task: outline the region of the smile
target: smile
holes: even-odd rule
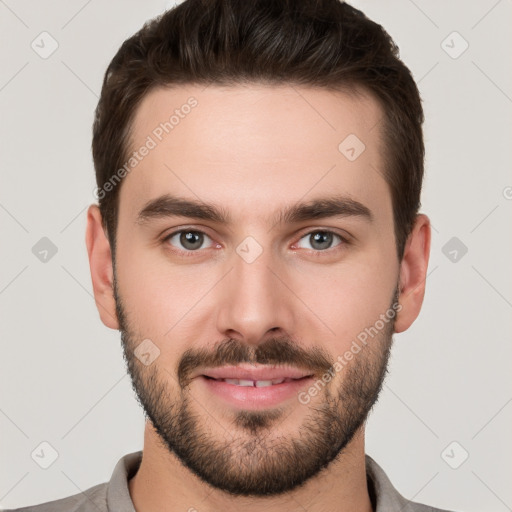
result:
[[[224,382],[231,385],[247,387],[265,387],[277,385],[288,382],[289,382],[301,379],[284,378],[269,380],[258,380],[236,379],[231,379],[227,378],[225,379],[212,379],[214,380]]]

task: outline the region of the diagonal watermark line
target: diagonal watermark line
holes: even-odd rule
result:
[[[438,268],[439,268],[439,265],[437,265],[426,275],[425,279],[415,286],[406,296],[407,297],[411,294],[421,285],[425,282],[426,282],[427,278]]]
[[[323,180],[336,166],[336,164],[334,164],[304,193],[299,199],[298,202],[300,202],[305,196],[311,192],[311,190],[317,186],[319,182]],[[268,233],[269,232],[276,226],[277,222],[275,222],[267,232]]]
[[[209,498],[214,491],[214,489],[213,487],[209,489],[207,493],[201,500],[199,503],[203,503],[207,498]]]
[[[337,335],[336,334],[318,315],[299,297],[274,271],[267,265],[267,267],[281,282],[306,308],[330,331],[333,335]]]
[[[473,436],[471,440],[475,439],[486,427],[497,417],[510,402],[512,402],[512,398],[511,398],[481,427]]]
[[[98,95],[77,73],[70,68],[68,64],[61,60],[61,63],[78,79],[94,96],[98,99],[100,99]]]
[[[336,130],[336,129],[314,106],[297,90],[292,84],[291,86],[300,97],[317,113],[335,132]]]
[[[29,27],[21,17],[10,7],[6,4],[4,0],[0,0],[0,3],[6,7],[26,28],[30,28]]]
[[[178,321],[176,321],[174,325],[164,334],[164,337],[180,322],[199,302],[205,298],[208,293],[223,279],[224,279],[227,274],[232,271],[234,267],[231,267],[224,275],[205,292],[204,295],[199,298],[194,305],[187,310]]]
[[[61,235],[77,218],[87,209],[89,205],[87,205],[68,223],[60,232]]]
[[[307,512],[307,508],[306,508],[292,495],[289,496],[296,502],[299,507],[300,507],[306,512]]]
[[[438,60],[424,75],[423,74],[421,78],[417,80],[417,84],[418,84],[425,78],[438,66],[439,62]]]
[[[107,308],[104,307],[100,302],[96,301],[96,300],[93,294],[88,290],[79,282],[77,278],[75,278],[62,264],[61,267],[78,285],[94,300],[95,300],[98,305],[103,308],[108,315],[117,322],[117,318],[111,315]]]
[[[21,222],[10,212],[0,203],[0,208],[2,208],[18,225],[28,234],[29,232]]]
[[[417,496],[438,476],[439,472],[437,472],[411,497],[403,507],[402,506],[399,512],[400,512],[406,508],[404,507],[408,507]]]
[[[82,495],[91,503],[93,504],[96,509],[100,512],[102,512],[102,511],[90,497],[86,494],[84,492],[65,472],[61,470],[61,472],[76,488],[80,493]]]
[[[70,19],[61,27],[61,30],[65,28],[68,24],[78,16],[83,10],[92,0],[88,0]]]
[[[478,274],[479,274],[484,281],[504,300],[510,307],[512,307],[512,303],[499,292],[480,272],[472,265],[473,270]]]
[[[436,433],[419,415],[415,413],[413,409],[403,400],[388,386],[390,385],[385,384],[386,388],[408,409],[432,434],[437,438],[439,439],[439,437]]]
[[[202,92],[211,85],[211,82],[208,82],[205,86],[201,91]]]
[[[474,61],[471,61],[474,66],[494,85],[510,102],[512,102],[512,98],[505,93],[498,85],[495,81],[486,74]]]
[[[24,476],[19,479],[0,499],[0,500],[4,500],[10,493],[14,488],[18,486],[18,485],[29,473],[28,471]]]
[[[176,174],[176,172],[171,169],[170,166],[165,163],[164,162],[164,166],[182,183],[199,201],[204,202],[202,198],[199,197],[197,193],[190,188],[183,180],[183,179]],[[233,233],[232,227],[226,226],[231,233]]]
[[[479,481],[496,497],[509,511],[512,511],[512,508],[508,506],[508,504],[503,501],[493,489],[491,489],[487,483],[483,481],[481,477],[472,470],[472,472]]]
[[[77,278],[75,278],[62,264],[61,266],[66,273],[85,291],[90,297],[94,299],[93,293],[92,295],[89,290],[88,290],[79,282]]]
[[[1,87],[0,88],[0,92],[16,77],[17,77],[20,72],[30,63],[27,61],[9,80]]]
[[[11,419],[1,408],[0,411],[15,427],[28,439],[30,437]]]
[[[123,374],[121,378],[116,381],[109,389],[81,418],[62,436],[61,439],[62,440],[68,436],[70,432],[74,430],[78,424],[80,424],[83,420],[101,401],[127,376],[126,372],[125,374]]]
[[[439,27],[430,16],[427,15],[413,0],[409,0],[410,3],[414,5],[417,9],[418,10],[432,23],[435,27],[439,29]]]
[[[6,285],[4,287],[1,291],[0,289],[0,294],[1,294],[17,279],[28,267],[28,265],[27,265]]]
[[[484,20],[497,6],[497,5],[501,3],[502,0],[498,0],[480,19],[471,27],[471,31],[472,30]]]
[[[499,204],[498,204],[473,228],[470,232],[470,234],[474,232],[492,213],[499,207]]]
[[[384,117],[385,116],[381,116],[369,130],[369,132],[372,132],[376,127],[377,126],[381,123]]]
[[[165,163],[164,162],[164,166],[181,182],[191,193],[195,195],[195,196],[199,201],[203,201],[202,200],[197,194],[197,193],[190,188],[171,168],[170,166]]]
[[[384,176],[383,175],[382,172],[378,169],[371,163],[369,163],[369,166],[379,177],[380,178],[386,179],[382,177]]]

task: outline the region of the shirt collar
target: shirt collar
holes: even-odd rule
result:
[[[129,479],[133,477],[138,470],[142,459],[142,451],[136,451],[128,454],[122,457],[115,466],[107,491],[107,504],[109,512],[136,512],[130,496],[128,483]],[[397,510],[401,510],[407,512],[410,502],[398,493],[383,470],[370,456],[366,455],[365,458],[367,479],[370,495],[374,501],[375,512],[392,512]]]
[[[128,454],[122,457],[115,466],[111,479],[108,485],[107,494],[107,508],[109,512],[136,512],[129,492],[128,480],[133,477],[138,470],[142,459],[142,451],[136,451]]]

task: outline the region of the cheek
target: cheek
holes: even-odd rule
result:
[[[219,278],[213,267],[203,267],[196,265],[173,265],[162,256],[155,257],[155,250],[134,250],[130,253],[125,250],[117,263],[117,272],[119,283],[119,290],[132,328],[140,340],[148,338],[157,344],[161,352],[161,363],[171,364],[186,351],[191,334],[190,327],[198,334],[199,328],[194,319],[203,304],[197,304],[205,296]]]
[[[315,322],[325,335],[324,345],[334,357],[344,353],[351,344],[364,329],[374,325],[381,315],[386,313],[391,304],[394,289],[398,276],[391,265],[380,262],[375,258],[364,262],[362,257],[357,263],[352,262],[329,268],[316,269],[309,274],[307,281],[302,280],[302,285],[296,287],[299,297],[303,297],[305,302],[312,313]]]

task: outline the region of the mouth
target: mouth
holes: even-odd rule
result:
[[[313,375],[310,375],[298,378],[281,378],[269,380],[236,379],[230,378],[221,378],[219,379],[211,377],[207,375],[202,375],[204,378],[212,380],[218,381],[237,386],[248,387],[266,387],[273,386],[285,383],[307,379]]]
[[[269,386],[313,376],[313,373],[293,367],[258,365],[241,364],[236,366],[228,366],[204,369],[201,373],[203,377],[216,380],[227,382],[234,385],[261,387]]]
[[[224,403],[236,408],[260,410],[277,406],[294,398],[297,399],[298,393],[306,387],[312,384],[314,380],[314,374],[297,368],[240,365],[235,367],[224,367],[204,370],[195,376],[203,389],[210,397],[219,399]]]

